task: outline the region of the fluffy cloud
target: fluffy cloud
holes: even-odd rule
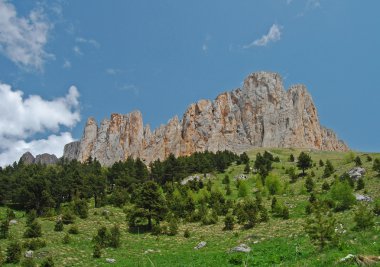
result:
[[[70,132],[65,132],[58,135],[51,135],[45,139],[33,140],[27,143],[25,140],[9,139],[0,139],[2,142],[0,149],[0,166],[4,166],[18,161],[22,154],[29,151],[35,156],[39,154],[45,153],[54,154],[58,157],[62,156],[63,152],[63,148],[65,144],[72,142],[74,140]]]
[[[14,6],[5,0],[0,0],[0,52],[18,65],[30,69],[42,70],[45,60],[54,56],[45,52],[44,47],[47,42],[49,30],[53,27],[52,26],[45,17],[42,9],[32,10],[27,17],[18,17],[17,12]]]
[[[45,100],[37,95],[31,95],[26,98],[23,97],[23,92],[14,90],[9,85],[0,83],[0,98],[2,102],[0,106],[0,165],[8,164],[18,159],[24,152],[29,151],[36,155],[44,152],[56,154],[58,156],[62,155],[63,145],[74,140],[69,132],[59,134],[61,126],[72,128],[80,121],[79,100],[79,92],[75,86],[71,86],[66,96],[50,100]],[[48,134],[52,132],[57,134],[51,135],[46,139],[26,141],[31,139],[36,134]]]
[[[273,24],[266,35],[264,35],[260,38],[247,45],[243,46],[243,48],[250,48],[254,46],[265,46],[269,44],[271,42],[276,42],[280,40],[281,38],[281,31],[283,27],[279,25],[275,24]]]

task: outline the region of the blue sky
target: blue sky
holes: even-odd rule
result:
[[[176,115],[181,116],[189,104],[202,98],[213,99],[221,92],[237,88],[249,73],[263,70],[281,73],[286,87],[299,82],[305,84],[312,95],[322,124],[332,129],[355,150],[368,151],[380,151],[378,102],[380,98],[379,82],[380,72],[380,18],[378,14],[380,2],[376,0],[360,1],[334,0],[229,0],[189,1],[176,0],[50,1],[30,1],[0,0],[0,95],[3,100],[0,105],[0,164],[11,163],[27,150],[37,153],[46,152],[62,154],[63,143],[80,138],[87,117],[94,116],[98,122],[114,112],[125,113],[138,109],[143,113],[144,121],[154,128]]]

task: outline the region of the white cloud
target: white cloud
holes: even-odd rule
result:
[[[31,95],[25,98],[23,96],[23,92],[14,90],[7,84],[0,83],[0,98],[2,101],[0,107],[0,164],[9,163],[13,162],[16,154],[19,158],[26,149],[33,149],[33,151],[46,152],[53,151],[58,152],[58,146],[62,150],[65,141],[71,142],[72,138],[68,133],[57,135],[51,135],[48,139],[25,141],[27,139],[31,139],[36,133],[45,134],[52,132],[58,133],[62,126],[73,128],[80,120],[79,101],[79,92],[75,86],[71,86],[66,96],[49,100],[45,100],[37,95]],[[57,156],[63,153],[59,152]]]
[[[91,45],[97,48],[101,47],[100,46],[99,42],[95,41],[97,40],[91,39],[86,39],[82,37],[78,37],[74,40],[78,43],[86,43]]]
[[[75,46],[74,45],[73,50],[75,53],[75,54],[79,55],[83,55],[82,51],[81,50],[78,46]]]
[[[265,46],[269,44],[271,42],[276,42],[280,40],[281,38],[281,31],[283,28],[282,26],[275,24],[273,24],[266,35],[264,35],[260,38],[247,45],[243,46],[243,48],[250,48],[254,46]]]
[[[306,4],[306,8],[309,9],[313,9],[321,7],[321,5],[320,0],[308,0]]]
[[[44,49],[48,39],[48,34],[52,26],[45,16],[42,8],[32,10],[27,17],[18,17],[15,6],[5,0],[0,0],[0,52],[16,64],[24,68],[42,70],[45,61],[49,58],[53,58],[53,55],[47,53]]]
[[[119,90],[124,91],[131,92],[136,96],[138,96],[140,92],[140,89],[136,86],[132,84],[128,84],[130,85],[124,85],[120,87],[119,86]]]
[[[205,38],[201,48],[204,53],[208,53],[207,52],[209,49],[209,45],[208,45],[212,37],[210,36],[212,35],[207,34]]]
[[[106,68],[106,73],[110,75],[116,75],[123,72],[123,71],[119,69],[109,68],[107,70]]]
[[[63,154],[63,149],[64,145],[73,141],[74,140],[70,132],[65,132],[58,135],[51,135],[44,139],[33,140],[29,142],[22,140],[13,140],[5,139],[2,143],[0,150],[0,166],[3,166],[11,164],[16,161],[17,163],[20,158],[25,152],[31,152],[34,156],[45,153],[54,154],[58,157],[61,157]]]
[[[71,62],[69,60],[65,59],[63,64],[62,67],[66,69],[72,68],[71,67]]]

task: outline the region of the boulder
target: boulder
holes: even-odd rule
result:
[[[247,253],[251,252],[251,248],[245,244],[240,244],[240,245],[230,249],[229,252],[240,252]]]
[[[203,241],[202,241],[195,247],[193,248],[197,250],[202,248],[206,246],[207,244],[207,242]]]
[[[113,264],[116,263],[116,260],[112,258],[106,258],[106,262],[109,263]]]
[[[359,201],[369,202],[373,202],[373,199],[371,197],[359,194],[355,194],[356,200]]]
[[[13,219],[9,221],[9,225],[14,225],[18,223],[17,220]]]
[[[29,251],[26,251],[24,255],[26,259],[27,258],[33,258],[33,256],[34,252],[31,250],[27,250]]]
[[[352,179],[356,180],[360,178],[364,175],[365,175],[366,171],[364,168],[360,167],[356,167],[352,169],[348,172],[348,174]]]

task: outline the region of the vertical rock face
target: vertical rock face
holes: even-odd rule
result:
[[[291,147],[346,151],[349,147],[338,139],[334,132],[325,128],[320,125],[317,111],[312,99],[305,86],[296,84],[286,91],[283,87],[282,78],[276,73],[259,72],[251,74],[246,78],[242,87],[233,91],[220,94],[214,101],[202,100],[190,105],[183,115],[182,121],[175,117],[152,132],[148,125],[144,127],[141,113],[136,111],[126,115],[112,114],[111,119],[102,121],[99,127],[93,118],[88,119],[81,141],[65,145],[64,158],[86,161],[90,156],[99,160],[102,165],[110,165],[119,160],[124,160],[128,157],[138,157],[148,163],[158,159],[164,160],[171,152],[176,156],[190,155],[194,152],[228,150],[239,153],[255,147]]]

